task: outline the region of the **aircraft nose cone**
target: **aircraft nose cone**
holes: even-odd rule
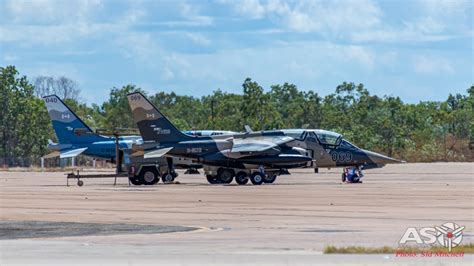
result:
[[[380,164],[387,164],[400,163],[404,163],[405,161],[398,160],[381,154],[366,150],[363,150],[364,152],[369,158],[373,163]]]

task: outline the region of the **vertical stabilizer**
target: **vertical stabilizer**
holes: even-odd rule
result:
[[[130,107],[132,111],[134,121],[136,122],[141,135],[144,141],[169,142],[176,142],[193,139],[193,137],[186,135],[180,131],[140,92],[136,92],[127,95]]]
[[[43,97],[51,119],[53,127],[58,138],[59,144],[72,143],[87,143],[97,141],[104,140],[105,138],[94,133],[72,110],[56,95],[51,95]]]

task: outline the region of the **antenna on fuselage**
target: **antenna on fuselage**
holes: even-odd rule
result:
[[[253,131],[249,125],[246,125],[244,126],[245,130],[246,133],[250,133],[253,132]]]

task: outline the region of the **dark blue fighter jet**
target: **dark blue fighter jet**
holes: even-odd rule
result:
[[[348,169],[356,169],[360,178],[364,169],[378,168],[391,163],[400,163],[401,161],[373,152],[361,149],[346,140],[339,133],[317,129],[289,129],[240,133],[230,135],[203,137],[193,137],[182,134],[158,109],[141,94],[137,92],[128,95],[129,103],[134,117],[143,139],[142,150],[145,158],[161,157],[165,156],[189,158],[204,165],[210,183],[230,183],[235,176],[237,184],[246,184],[249,176],[252,183],[258,185],[262,183],[273,183],[277,175],[290,168],[305,167],[314,167],[316,172],[319,167],[339,167],[344,168],[343,181],[349,178],[351,182],[360,180],[347,176]]]
[[[225,183],[230,183],[236,174],[238,184],[247,183],[249,174],[252,184],[261,184],[266,177],[273,178],[283,168],[301,167],[313,159],[301,148],[288,146],[294,139],[281,132],[261,132],[246,134],[246,133],[230,135],[204,136],[190,136],[182,133],[147,99],[140,92],[127,95],[133,116],[143,139],[142,149],[144,158],[165,157],[180,157],[189,158],[200,164],[218,167],[216,177],[208,174],[208,181],[213,183],[212,179],[217,178]]]

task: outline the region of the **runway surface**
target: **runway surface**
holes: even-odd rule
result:
[[[215,265],[265,264],[270,265],[358,264],[389,265],[430,265],[434,263],[442,265],[473,265],[473,255],[465,255],[461,258],[399,258],[392,254],[368,255],[326,255],[321,253],[326,245],[345,246],[353,245],[377,247],[386,245],[396,247],[408,227],[432,227],[449,221],[465,227],[462,243],[474,243],[474,163],[393,164],[384,168],[365,171],[364,184],[345,184],[340,181],[341,169],[321,170],[319,174],[314,174],[311,169],[300,169],[287,176],[280,176],[275,183],[258,186],[218,185],[207,184],[203,175],[184,175],[180,171],[179,184],[160,184],[153,186],[128,186],[126,179],[119,179],[118,184],[113,187],[113,179],[84,180],[84,187],[77,187],[73,181],[67,188],[64,173],[18,172],[0,172],[0,265],[23,264],[113,264],[126,265],[162,263],[188,265],[198,264]]]

